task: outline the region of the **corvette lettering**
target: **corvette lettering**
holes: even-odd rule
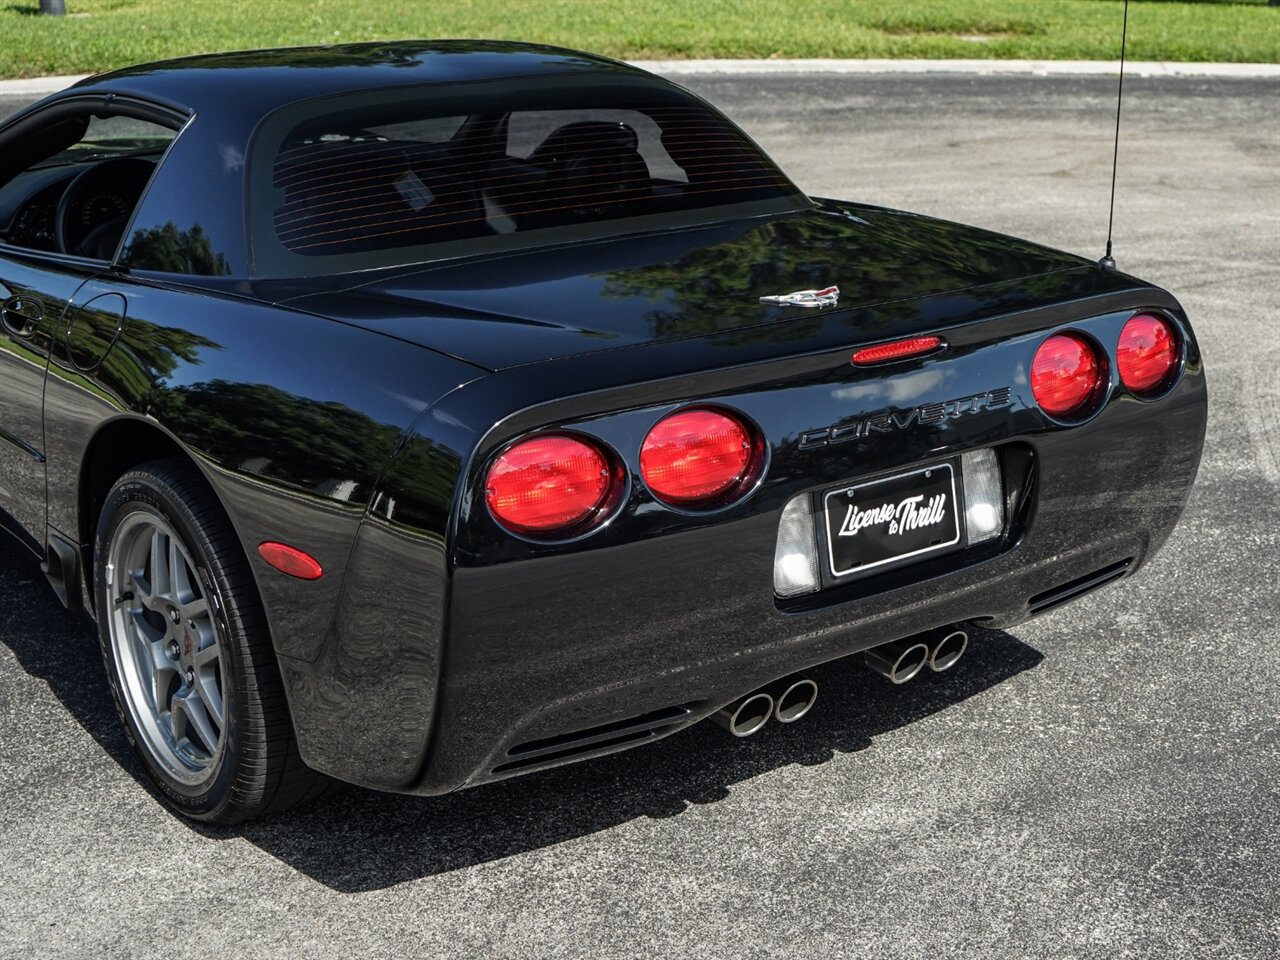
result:
[[[1011,387],[1005,386],[981,393],[902,410],[882,411],[853,422],[845,422],[825,428],[807,431],[801,434],[799,448],[806,449],[837,444],[868,437],[875,433],[887,433],[908,428],[914,425],[945,425],[949,421],[990,410],[1009,406],[1011,402]]]
[[[891,502],[867,509],[861,510],[850,504],[838,534],[842,537],[857,535],[862,529],[887,523],[889,535],[901,535],[909,531],[941,523],[945,517],[946,494],[936,494],[929,501],[928,505],[922,508],[923,494],[905,498],[896,505]]]

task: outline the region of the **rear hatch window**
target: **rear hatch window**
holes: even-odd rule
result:
[[[721,218],[780,213],[809,205],[806,199],[748,137],[719,113],[691,96],[657,81],[616,79],[586,87],[579,78],[554,80],[445,85],[364,93],[294,105],[268,118],[256,136],[250,155],[250,217],[255,273],[267,276],[300,276],[389,267],[459,256],[702,223]]]

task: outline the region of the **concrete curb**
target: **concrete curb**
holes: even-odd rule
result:
[[[34,98],[41,97],[61,90],[80,80],[85,78],[85,74],[75,76],[57,76],[22,79],[0,80],[0,96],[8,96],[17,97],[24,96]]]
[[[1062,76],[1115,76],[1120,69],[1117,61],[1013,60],[889,60],[791,59],[634,61],[633,65],[668,76],[728,74],[779,75],[816,74],[944,74]],[[1126,75],[1219,78],[1280,78],[1280,64],[1262,63],[1198,63],[1131,61],[1125,65]]]
[[[1049,76],[1115,76],[1118,72],[1118,63],[1114,61],[1015,60],[762,59],[740,60],[699,60],[632,61],[633,65],[666,76],[725,75],[807,75],[941,74]],[[1126,64],[1126,73],[1132,76],[1157,77],[1241,78],[1280,79],[1280,64],[1262,63],[1197,63],[1132,61]],[[0,80],[0,96],[40,97],[56,92],[85,77],[78,75],[9,80]]]

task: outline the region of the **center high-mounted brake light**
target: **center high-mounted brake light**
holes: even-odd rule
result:
[[[851,361],[854,365],[863,366],[895,361],[922,355],[936,351],[943,345],[941,338],[934,336],[922,336],[900,340],[859,349],[851,356]]]
[[[500,455],[489,470],[485,485],[486,502],[494,518],[511,530],[521,533],[545,536],[568,532],[598,515],[611,499],[611,494],[620,480],[603,452],[588,442],[564,435],[535,436],[516,444]]]
[[[762,452],[753,430],[738,418],[717,410],[689,409],[666,417],[655,425],[644,440],[640,455],[641,472],[647,485],[656,498],[670,505],[694,509],[719,506],[738,493],[758,470]]]

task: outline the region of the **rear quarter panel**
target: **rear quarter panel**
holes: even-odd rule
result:
[[[444,584],[442,580],[444,531],[461,453],[435,445],[431,458],[408,461],[418,508],[413,538],[358,534],[382,473],[411,426],[441,396],[479,374],[474,368],[413,345],[303,313],[137,279],[110,277],[97,281],[126,297],[127,315],[117,337],[114,316],[77,313],[50,364],[45,406],[50,526],[90,550],[95,518],[79,514],[87,459],[121,421],[134,420],[165,432],[189,452],[228,512],[256,577],[286,679],[292,664],[332,656],[334,647],[364,650],[384,638],[393,568],[395,602],[422,612],[414,638],[400,638],[420,650],[397,676],[429,705],[435,685]],[[284,576],[261,560],[255,548],[264,540],[281,540],[316,556],[328,573],[311,583]],[[354,591],[367,615],[339,615],[343,593]],[[418,761],[426,727],[416,730],[409,767]],[[306,723],[299,724],[306,757]]]

